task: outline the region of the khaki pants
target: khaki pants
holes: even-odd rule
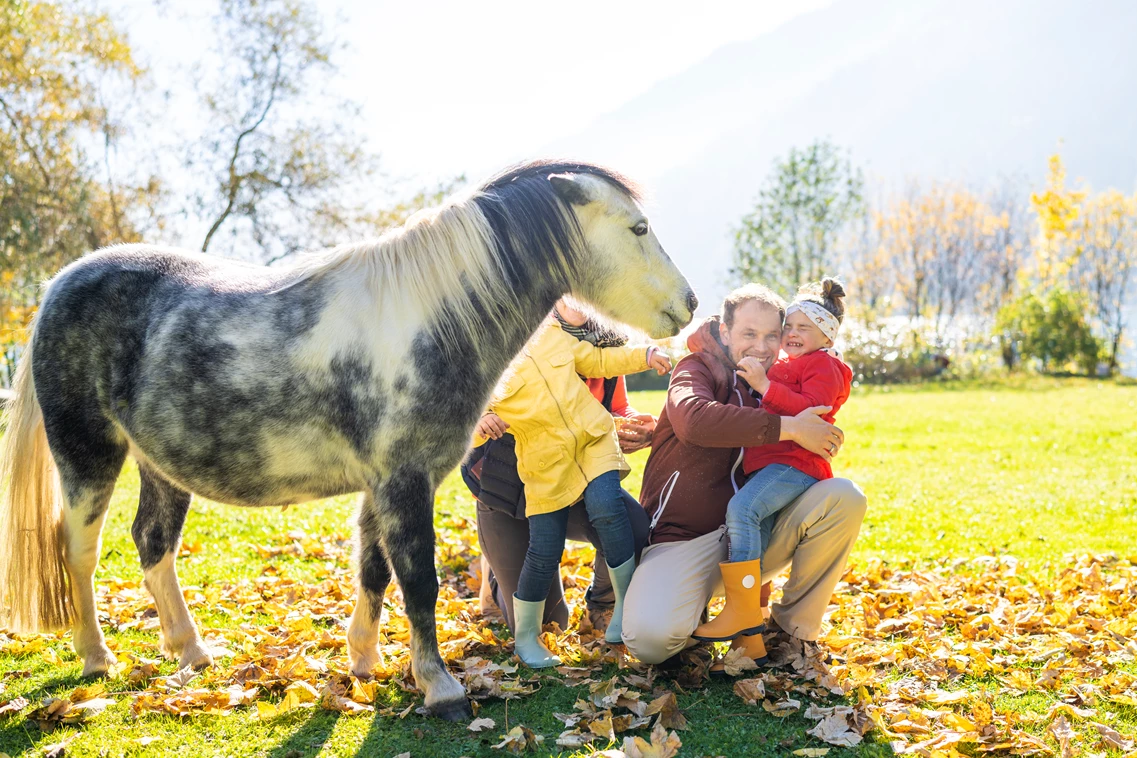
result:
[[[774,620],[781,628],[803,640],[817,640],[823,616],[860,529],[868,505],[864,494],[854,483],[844,478],[819,481],[778,515],[762,564],[763,581],[769,580],[788,567],[791,571],[780,601],[770,608]],[[718,564],[728,558],[725,525],[721,530],[687,541],[646,546],[626,596],[623,619],[623,639],[629,651],[644,663],[660,663],[685,648],[711,597],[723,591]]]

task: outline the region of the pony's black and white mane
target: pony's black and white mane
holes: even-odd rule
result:
[[[519,164],[504,170],[468,192],[457,195],[442,206],[421,211],[401,227],[376,240],[336,247],[299,266],[289,286],[336,271],[356,272],[375,289],[401,292],[412,303],[438,305],[433,327],[440,332],[439,344],[456,344],[458,335],[488,329],[503,330],[532,320],[533,314],[518,311],[514,295],[519,292],[531,292],[547,307],[576,280],[582,239],[578,221],[565,199],[558,194],[547,177],[557,174],[586,174],[608,182],[635,202],[642,197],[637,186],[624,176],[594,163],[542,160]]]
[[[504,301],[509,301],[511,293],[534,290],[539,282],[552,299],[569,290],[571,282],[579,280],[579,253],[582,242],[578,220],[566,201],[554,189],[547,177],[562,174],[586,174],[606,181],[635,201],[641,201],[641,191],[631,180],[608,168],[591,163],[551,160],[540,160],[522,163],[506,169],[483,183],[468,201],[478,207],[492,231],[493,253],[501,265]],[[506,318],[516,314],[496,313],[497,318]]]
[[[576,266],[575,254],[580,242],[580,230],[576,218],[548,180],[551,174],[587,174],[607,181],[636,201],[642,198],[639,189],[628,179],[609,169],[590,163],[544,160],[523,163],[506,169],[480,186],[470,201],[479,207],[492,229],[496,253],[505,265],[510,287],[530,287],[534,267],[541,267],[553,275],[556,283],[567,287]]]

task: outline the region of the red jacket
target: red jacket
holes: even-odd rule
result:
[[[764,411],[745,383],[734,375],[736,367],[718,338],[719,320],[717,316],[707,320],[687,341],[692,353],[678,362],[672,374],[666,402],[653,435],[652,451],[646,465],[640,499],[652,520],[650,542],[659,543],[688,540],[717,530],[724,524],[727,504],[743,482],[741,475],[741,448],[776,443],[780,436],[781,417]]]
[[[630,407],[627,395],[625,376],[619,376],[617,380],[611,404],[611,412],[613,416],[626,417],[637,413],[635,409]],[[605,392],[604,384],[606,380],[602,378],[586,378],[584,380],[592,394],[599,402],[603,403]]]
[[[794,416],[806,409],[817,406],[831,406],[831,411],[822,417],[830,423],[834,423],[835,414],[847,399],[851,389],[852,369],[841,360],[822,349],[795,359],[780,359],[767,371],[770,385],[762,400],[762,407],[780,416]],[[747,447],[743,459],[743,470],[748,474],[769,465],[778,463],[790,466],[819,480],[833,478],[830,464],[820,456],[806,450],[795,443],[789,441],[761,447]]]

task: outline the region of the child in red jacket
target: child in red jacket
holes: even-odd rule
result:
[[[692,636],[700,640],[722,641],[763,631],[763,618],[760,606],[760,558],[769,540],[774,514],[786,507],[819,480],[833,477],[827,460],[791,442],[782,442],[744,450],[743,467],[750,478],[729,502],[726,521],[729,544],[729,562],[720,564],[728,603],[717,617],[697,628]],[[776,361],[767,374],[756,359],[744,359],[746,372],[758,376],[750,388],[762,395],[762,408],[779,415],[793,416],[810,407],[829,406],[831,410],[822,417],[830,423],[850,392],[852,371],[841,359],[830,353],[844,315],[844,288],[836,279],[829,278],[804,286],[786,310],[781,347],[787,357]]]

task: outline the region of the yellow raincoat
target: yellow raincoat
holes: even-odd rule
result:
[[[554,512],[579,501],[588,482],[609,471],[618,470],[623,478],[630,469],[621,452],[612,417],[579,377],[608,378],[647,370],[647,347],[619,347],[599,348],[565,333],[555,321],[547,322],[512,364],[503,384],[495,393],[488,408],[510,425],[509,432],[515,436],[519,476],[525,487],[526,515]],[[475,434],[475,444],[481,445],[487,439]]]

